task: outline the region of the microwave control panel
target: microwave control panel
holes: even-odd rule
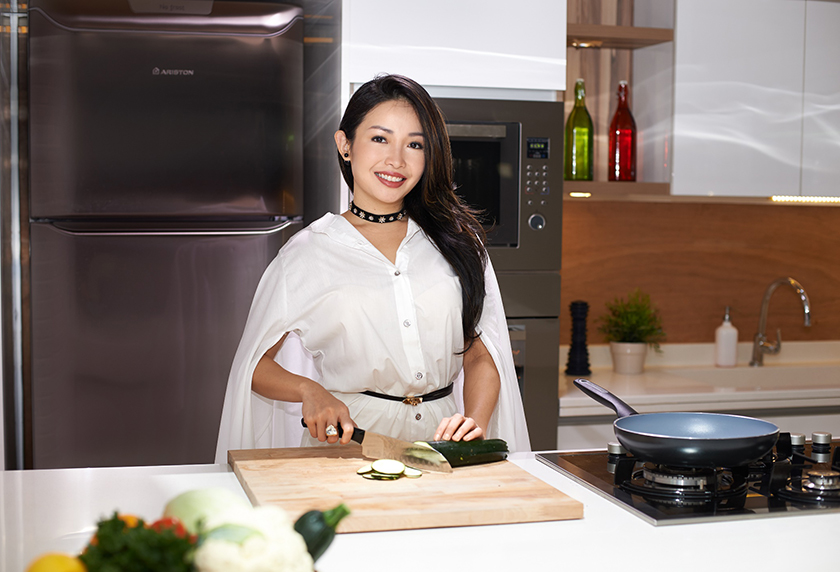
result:
[[[550,144],[550,139],[545,137],[527,137],[526,143],[525,182],[526,206],[545,206],[547,197],[550,193],[550,171],[548,162],[542,160],[549,160]],[[528,226],[534,230],[542,230],[546,224],[546,219],[542,214],[534,213],[528,217]]]

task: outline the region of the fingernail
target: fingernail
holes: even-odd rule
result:
[[[445,433],[443,437],[447,440],[451,438],[451,435]]]

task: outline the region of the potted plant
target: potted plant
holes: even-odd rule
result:
[[[651,303],[650,296],[637,288],[630,293],[626,301],[622,298],[606,303],[607,313],[600,317],[598,329],[610,343],[614,372],[625,374],[638,374],[643,371],[645,359],[649,345],[657,352],[661,352],[659,344],[665,337],[659,312]]]

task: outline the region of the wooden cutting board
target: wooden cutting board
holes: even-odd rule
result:
[[[403,478],[393,481],[367,480],[356,474],[357,469],[371,461],[362,457],[360,445],[351,444],[343,446],[229,451],[229,462],[253,505],[278,505],[295,518],[311,509],[326,510],[344,502],[352,513],[339,524],[338,532],[362,532],[579,519],[583,516],[583,505],[508,461],[455,468],[451,474],[425,472],[422,477],[415,479]]]

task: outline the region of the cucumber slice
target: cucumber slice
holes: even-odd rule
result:
[[[357,474],[364,474],[369,473],[373,470],[372,465],[369,463],[362,467],[357,470]]]
[[[403,475],[408,478],[418,478],[422,476],[422,471],[416,469],[408,466],[404,470]]]
[[[397,476],[402,475],[406,467],[402,462],[391,459],[380,459],[375,461],[371,464],[373,471],[376,472],[387,475],[393,475]]]
[[[371,472],[360,475],[364,478],[371,480],[385,480],[390,481],[400,479],[401,475],[386,474],[374,472]]]

